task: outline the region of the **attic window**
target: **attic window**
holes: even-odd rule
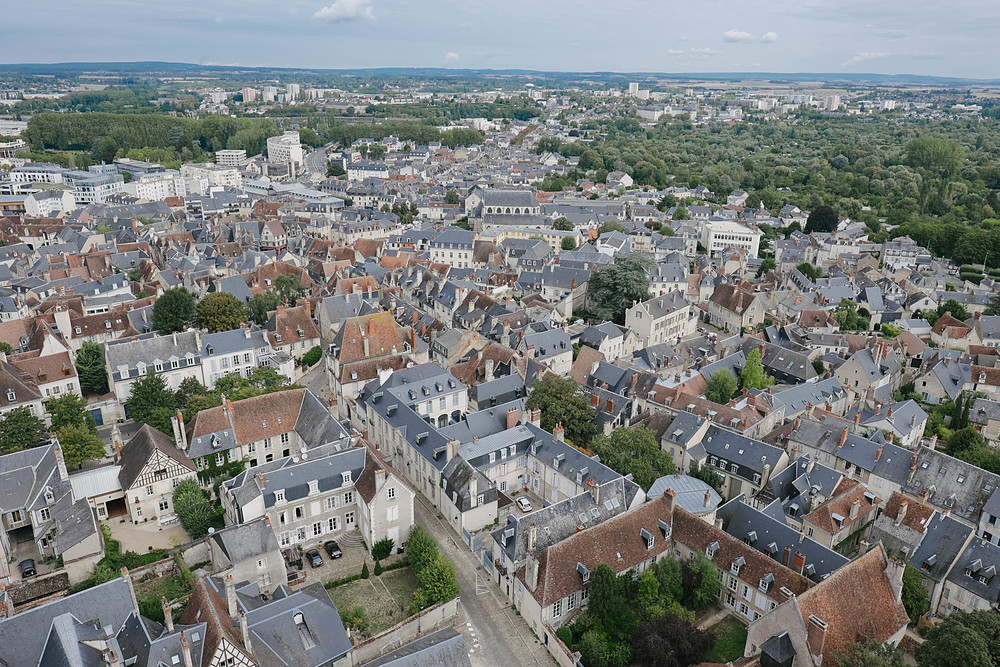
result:
[[[961,475],[957,478],[958,483],[964,483],[965,477]]]
[[[706,547],[706,555],[710,560],[713,559],[719,548],[719,542],[715,541]]]
[[[7,398],[8,402],[14,402],[16,398],[16,397],[15,393],[13,389],[9,389],[7,392]]]
[[[589,583],[590,577],[590,570],[584,565],[580,561],[577,564],[577,570],[581,577],[583,585]]]
[[[669,539],[672,534],[672,526],[661,519],[662,520],[658,520],[658,526],[662,535],[664,539]]]
[[[647,550],[652,550],[654,543],[654,535],[644,528],[640,529],[640,535],[643,540]]]

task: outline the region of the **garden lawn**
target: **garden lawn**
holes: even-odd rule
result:
[[[725,663],[743,657],[748,633],[746,627],[733,616],[728,616],[707,631],[716,639],[707,656],[707,660],[711,662]]]
[[[368,579],[361,579],[332,588],[329,593],[341,615],[359,607],[365,612],[369,626],[365,635],[371,637],[409,617],[409,609],[413,602],[413,596],[418,587],[418,582],[411,569],[407,567],[387,572],[378,577],[372,576]]]

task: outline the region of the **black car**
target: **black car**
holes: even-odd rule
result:
[[[317,549],[310,549],[305,553],[306,557],[309,561],[312,568],[322,567],[323,563],[320,553]]]
[[[342,552],[337,542],[332,540],[331,540],[324,543],[323,547],[326,551],[331,559],[337,559],[342,557]]]
[[[36,575],[36,568],[35,561],[31,559],[27,559],[20,562],[19,567],[22,578],[30,577]]]

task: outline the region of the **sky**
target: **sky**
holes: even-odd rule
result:
[[[639,72],[795,72],[911,74],[1000,79],[1000,3],[995,0],[720,0],[505,0],[501,2],[478,0],[37,0],[8,3],[0,30],[1,60],[8,62],[129,61],[151,60],[223,65],[318,68],[423,67]]]

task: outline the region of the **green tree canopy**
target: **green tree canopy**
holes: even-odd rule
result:
[[[746,363],[740,374],[740,379],[744,389],[764,389],[774,384],[774,379],[766,374],[762,362],[761,351],[758,349],[752,351],[747,357]]]
[[[0,454],[7,454],[40,446],[48,442],[48,431],[43,421],[32,415],[28,407],[20,406],[6,413],[0,421]]]
[[[890,644],[884,644],[872,641],[865,643],[851,643],[847,644],[845,653],[833,652],[833,657],[839,667],[904,667],[903,652]]]
[[[67,466],[73,468],[80,467],[88,460],[99,460],[106,455],[105,444],[84,424],[66,425],[57,431],[57,436],[63,450],[64,458]]]
[[[50,399],[46,405],[46,410],[50,419],[50,429],[56,432],[67,426],[83,426],[96,435],[96,420],[87,408],[87,401],[75,394],[67,393],[56,398]]]
[[[631,253],[626,255],[619,255],[612,264],[605,265],[593,271],[590,276],[588,294],[593,305],[592,310],[596,317],[622,324],[625,320],[625,311],[636,302],[646,301],[649,297],[650,273],[653,268],[653,261],[646,256],[636,253]]]
[[[199,539],[208,534],[209,527],[220,527],[222,516],[221,508],[216,508],[209,500],[208,493],[199,487],[194,480],[187,479],[180,482],[174,490],[173,497],[174,510],[184,529],[192,539]]]
[[[76,356],[76,367],[82,391],[86,393],[105,394],[108,390],[108,381],[102,345],[87,340],[82,345]]]
[[[690,623],[674,615],[668,614],[651,620],[638,628],[632,640],[633,656],[636,665],[652,667],[685,667],[703,662],[714,640],[710,634],[699,630]]]
[[[709,379],[705,393],[706,398],[716,403],[725,404],[732,398],[737,389],[737,380],[733,373],[726,368],[722,368],[714,373]]]
[[[624,232],[624,227],[618,220],[608,220],[600,225],[598,229],[599,235],[610,232]]]
[[[435,551],[429,561],[424,564],[416,575],[420,586],[414,594],[414,599],[417,604],[425,607],[440,603],[446,602],[456,597],[460,591],[453,564],[441,552]]]
[[[168,389],[162,375],[153,373],[137,379],[132,383],[130,396],[125,403],[126,414],[137,423],[148,424],[167,434],[172,436],[172,428],[171,419],[177,406],[177,399],[173,392]]]
[[[1000,644],[1000,616],[992,611],[979,611],[971,613],[956,611],[928,630],[925,635],[925,642],[917,648],[916,657],[918,667],[990,667],[1000,663],[1000,653],[997,649]]]
[[[274,311],[282,300],[275,292],[267,292],[253,295],[248,302],[247,307],[249,315],[249,319],[262,327],[266,325],[269,318],[269,312]]]
[[[954,299],[949,299],[938,306],[937,311],[938,316],[943,316],[946,312],[950,313],[952,317],[962,321],[967,320],[970,316],[966,308],[961,303]]]
[[[407,542],[406,549],[408,562],[415,573],[417,573],[421,570],[430,562],[437,550],[436,542],[424,528],[418,525],[414,525],[411,529]]]
[[[686,220],[690,219],[690,215],[686,207],[682,206],[677,206],[671,216],[672,220]]]
[[[696,461],[692,461],[690,465],[689,474],[693,478],[701,480],[710,486],[721,495],[724,481],[723,477],[711,466],[707,464],[699,466]]]
[[[151,322],[154,329],[164,335],[176,332],[183,331],[185,327],[193,324],[196,319],[196,314],[193,295],[184,287],[176,287],[165,292],[155,303],[152,311]]]
[[[796,266],[796,269],[812,281],[815,281],[822,277],[822,271],[808,262],[802,262]]]
[[[836,231],[839,223],[839,217],[836,211],[830,206],[817,206],[808,215],[804,233],[823,232],[831,233]]]
[[[206,329],[210,333],[233,330],[239,328],[241,324],[248,320],[248,311],[235,296],[226,292],[213,292],[206,295],[197,305],[196,309],[199,326]]]
[[[556,425],[561,423],[567,440],[579,446],[587,446],[596,433],[595,412],[578,384],[570,378],[560,378],[553,375],[547,375],[534,383],[526,405],[527,410],[539,409],[541,413],[541,427],[551,433]]]
[[[918,169],[922,169],[942,177],[951,176],[958,172],[964,160],[964,150],[961,145],[952,142],[940,137],[926,136],[913,139],[906,145],[904,162],[908,165]]]
[[[561,249],[563,250],[570,251],[576,249],[577,245],[576,239],[570,236],[562,237],[561,244]]]
[[[462,202],[460,195],[454,188],[450,188],[447,192],[444,200],[446,204],[451,205],[458,205]]]
[[[306,290],[299,275],[295,274],[283,274],[276,277],[274,281],[274,287],[282,301],[290,306],[295,306],[298,300],[306,295]]]
[[[649,489],[657,478],[677,472],[674,463],[669,453],[661,449],[655,433],[644,426],[614,429],[610,436],[598,435],[591,443],[589,448],[600,457],[603,463],[622,475],[632,474],[635,482],[645,490]]]
[[[912,622],[916,623],[918,619],[929,607],[929,595],[926,589],[922,584],[922,576],[917,570],[906,564],[903,576],[902,601]]]
[[[553,226],[554,230],[565,231],[572,231],[574,227],[573,223],[569,219],[565,217],[559,217],[554,221]]]

